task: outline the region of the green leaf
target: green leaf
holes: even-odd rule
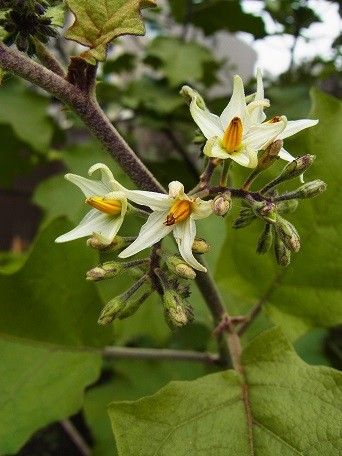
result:
[[[23,84],[15,83],[9,83],[0,87],[0,124],[9,124],[13,129],[17,137],[25,143],[29,145],[35,150],[39,152],[46,152],[52,139],[53,129],[52,123],[47,114],[47,108],[49,103],[49,99],[32,91],[27,90]]]
[[[61,27],[64,25],[65,15],[65,8],[63,4],[63,3],[52,6],[49,6],[46,10],[44,17],[45,16],[51,19],[51,23],[53,26],[57,26]]]
[[[229,454],[243,456],[258,455],[263,456],[284,455],[337,456],[342,450],[340,427],[342,399],[342,375],[327,367],[310,367],[298,357],[279,329],[272,329],[257,337],[245,350],[242,357],[245,373],[245,381],[234,371],[222,372],[206,376],[191,382],[172,382],[153,396],[134,402],[120,402],[111,404],[109,411],[120,456],[179,456],[187,454],[213,456],[221,456]]]
[[[170,381],[175,379],[188,380],[192,380],[208,372],[208,368],[198,363],[185,362],[166,362],[135,360],[115,360],[115,372],[105,372],[113,377],[108,383],[97,386],[91,389],[86,393],[84,407],[85,417],[92,431],[95,441],[95,445],[93,450],[94,456],[113,456],[113,451],[115,447],[115,443],[107,410],[108,404],[114,400],[135,400],[146,395],[154,393]]]
[[[77,412],[81,407],[84,388],[96,380],[100,372],[101,360],[100,355],[84,351],[79,351],[46,344],[37,343],[1,336],[0,341],[0,352],[1,356],[0,375],[1,402],[0,417],[0,454],[15,454],[25,442],[35,431],[48,424],[65,418]]]
[[[201,2],[197,5],[193,3],[191,13],[191,23],[196,26],[201,28],[206,35],[211,35],[220,30],[226,30],[230,32],[244,31],[252,34],[257,38],[262,38],[266,36],[265,25],[262,18],[243,12],[240,2],[228,0],[211,0],[209,1]],[[171,11],[178,22],[184,22],[189,14],[188,9],[188,2],[185,0],[170,0]]]
[[[156,37],[151,43],[148,49],[148,57],[159,58],[166,76],[172,86],[177,86],[186,82],[195,82],[203,79],[205,72],[205,65],[213,62],[214,57],[209,49],[195,42],[184,42],[184,40],[170,37]]]
[[[255,250],[258,232],[262,230],[262,223],[256,223],[242,230],[233,230],[231,226],[232,220],[227,218],[228,235],[219,260],[216,275],[220,286],[225,295],[227,305],[231,313],[240,313],[247,310],[261,299],[265,300],[264,307],[269,318],[277,324],[281,325],[291,339],[295,339],[310,329],[316,327],[329,327],[342,323],[341,292],[342,261],[340,252],[342,248],[341,225],[341,206],[336,202],[342,199],[342,189],[336,177],[336,171],[340,166],[340,159],[338,153],[342,139],[341,132],[335,127],[342,121],[342,102],[317,90],[312,91],[313,109],[309,117],[320,119],[319,124],[303,133],[290,142],[285,140],[285,147],[294,155],[315,154],[317,159],[306,175],[306,180],[320,178],[328,184],[327,192],[314,199],[302,201],[297,211],[288,218],[297,227],[302,239],[302,247],[299,253],[294,255],[290,266],[286,269],[277,267],[272,255],[256,256]],[[299,187],[299,181],[297,180],[284,187]],[[276,171],[273,167],[267,175],[269,178],[276,175]]]
[[[92,252],[85,247],[84,241],[79,241],[63,244],[54,244],[56,237],[72,228],[65,220],[58,219],[47,226],[45,230],[40,233],[26,262],[22,268],[13,274],[0,274],[0,285],[1,295],[0,310],[2,317],[0,323],[0,332],[20,337],[63,345],[80,346],[103,346],[111,340],[111,329],[101,328],[97,325],[98,314],[103,306],[95,286],[85,281],[85,272],[92,267],[97,260]]]
[[[96,61],[104,61],[106,57],[106,53],[109,43],[119,36],[127,34],[134,35],[143,35],[145,31],[144,23],[141,17],[141,9],[152,6],[156,4],[154,0],[100,0],[96,2],[90,2],[87,0],[66,0],[67,4],[75,16],[75,22],[69,29],[65,35],[67,39],[73,40],[91,49],[82,54],[83,58],[92,64],[96,64]]]

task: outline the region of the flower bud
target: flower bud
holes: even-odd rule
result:
[[[273,234],[272,225],[266,222],[265,227],[260,236],[257,243],[257,248],[256,250],[258,254],[264,254],[269,251],[273,241]]]
[[[301,175],[311,166],[315,159],[315,155],[308,154],[297,158],[291,162],[286,165],[279,176],[282,181],[291,179]]]
[[[181,96],[183,96],[189,105],[194,98],[198,107],[204,110],[207,110],[206,105],[203,99],[198,92],[197,92],[190,87],[185,85],[181,88],[180,92],[179,92]]]
[[[114,277],[120,274],[124,269],[124,264],[119,262],[109,261],[111,262],[106,262],[101,265],[90,270],[86,274],[86,279],[90,281],[98,281]]]
[[[230,192],[226,192],[220,195],[219,195],[214,199],[213,204],[213,213],[219,216],[225,216],[230,210],[232,206],[232,201]]]
[[[184,301],[176,291],[170,289],[166,290],[163,296],[164,311],[166,320],[168,324],[172,327],[180,327],[184,326],[193,319],[193,315],[191,307]]]
[[[146,291],[141,294],[141,296],[137,296],[128,300],[125,306],[122,310],[118,315],[118,318],[121,320],[127,318],[131,316],[137,312],[141,306],[150,295],[152,291],[150,288],[149,291]]]
[[[193,243],[192,248],[193,253],[198,254],[203,254],[207,253],[210,249],[210,245],[202,238],[195,238]]]
[[[92,236],[94,237],[92,237],[87,240],[87,244],[88,246],[100,251],[108,252],[112,252],[117,251],[126,247],[132,242],[136,239],[133,237],[126,237],[116,236],[113,241],[109,244],[107,244],[103,243],[99,237],[95,235]]]
[[[291,252],[285,245],[281,239],[276,234],[275,238],[274,245],[275,256],[278,264],[285,267],[289,265],[291,260]]]
[[[260,170],[265,170],[271,166],[277,158],[280,150],[281,150],[283,144],[283,140],[276,140],[268,146],[258,159],[258,163],[257,168]]]
[[[246,200],[250,206],[253,212],[257,217],[261,218],[270,223],[275,223],[276,217],[276,206],[274,203],[267,201],[258,201],[251,197],[250,197],[246,199]]]
[[[112,322],[119,314],[124,308],[125,306],[125,302],[122,298],[122,295],[121,295],[114,298],[107,303],[103,309],[100,315],[98,320],[98,324],[102,325],[106,325]]]
[[[168,256],[166,260],[166,265],[170,271],[171,272],[177,275],[182,278],[187,279],[195,279],[196,275],[196,274],[192,267],[188,265],[185,261],[180,258],[176,256]]]
[[[321,180],[318,179],[307,183],[303,185],[293,192],[290,193],[296,198],[302,199],[307,198],[311,198],[316,196],[325,191],[327,187],[327,184]]]
[[[253,212],[250,208],[244,208],[246,209],[241,209],[238,218],[234,221],[233,226],[236,230],[237,229],[243,228],[251,224],[256,218],[255,214]]]
[[[297,209],[298,205],[298,201],[294,199],[292,200],[287,200],[281,201],[278,203],[276,203],[276,206],[278,213],[283,214],[292,213]]]
[[[278,215],[277,220],[275,226],[276,232],[279,237],[283,242],[288,249],[294,252],[298,252],[300,248],[300,237],[294,225],[289,222]]]

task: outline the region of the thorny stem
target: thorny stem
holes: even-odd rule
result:
[[[21,77],[42,88],[73,109],[89,129],[99,140],[113,157],[117,160],[121,167],[131,178],[136,185],[146,190],[161,192],[166,192],[162,186],[140,160],[114,127],[101,109],[95,98],[89,93],[72,84],[57,74],[28,58],[21,52],[8,48],[0,42],[0,67]],[[197,275],[196,282],[214,319],[216,326],[226,314],[224,304],[214,281],[209,272],[205,274],[201,273]],[[218,336],[221,361],[227,366],[230,358],[234,367],[238,372],[242,372],[240,360],[241,347],[239,338],[233,323],[228,326],[227,331]],[[214,159],[210,159],[206,169],[199,180],[202,188],[207,186],[219,161]],[[240,190],[233,190],[232,196],[245,197],[247,192]],[[159,245],[155,245],[155,260],[157,261]],[[154,262],[152,254],[151,261],[151,269]],[[222,191],[221,186],[217,189]]]

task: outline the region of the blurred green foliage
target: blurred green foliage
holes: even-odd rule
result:
[[[26,179],[35,178],[27,197],[41,212],[41,223],[35,240],[28,248],[17,251],[10,245],[0,258],[0,319],[1,383],[4,405],[0,415],[0,454],[14,454],[35,431],[82,409],[94,441],[94,455],[101,456],[114,454],[114,443],[106,408],[111,401],[135,400],[155,392],[171,380],[191,380],[218,369],[190,363],[102,360],[100,348],[110,344],[143,347],[171,348],[215,351],[211,317],[195,285],[191,299],[195,312],[195,324],[171,333],[164,321],[161,303],[155,292],[131,319],[114,323],[111,328],[99,328],[96,322],[102,305],[127,288],[127,277],[99,284],[85,282],[85,272],[100,261],[82,240],[56,246],[53,240],[79,222],[85,211],[84,196],[62,177],[67,171],[85,176],[90,166],[97,162],[106,163],[123,185],[133,188],[132,183],[68,109],[47,94],[5,73],[0,90],[0,183],[6,197],[25,189]],[[288,142],[286,146],[293,155],[316,154],[317,159],[308,176],[321,178],[328,183],[328,192],[316,199],[303,202],[293,217],[303,239],[303,247],[287,270],[277,268],[271,256],[259,257],[254,254],[259,222],[241,232],[231,228],[235,212],[224,221],[214,216],[199,225],[199,234],[213,246],[206,256],[231,313],[244,314],[271,288],[264,311],[244,336],[244,344],[264,329],[277,324],[295,342],[301,357],[311,364],[332,364],[324,348],[328,336],[326,329],[341,323],[341,228],[339,172],[341,138],[336,126],[341,122],[341,102],[316,88],[327,83],[338,74],[336,60],[315,59],[298,68],[292,67],[276,81],[269,81],[265,95],[272,100],[268,116],[284,114],[293,119],[309,116],[321,120],[319,125]],[[170,14],[158,9],[144,12],[150,38],[146,46],[138,51],[126,48],[122,37],[100,69],[96,88],[99,101],[122,134],[164,185],[175,179],[180,179],[188,190],[195,184],[203,163],[200,147],[192,142],[197,132],[184,101],[178,92],[181,85],[187,83],[202,91],[208,100],[208,106],[218,113],[230,96],[217,97],[211,89],[219,82],[218,71],[228,64],[215,58],[212,46],[199,43],[189,30],[192,25],[209,37],[220,31],[251,33],[256,40],[268,36],[263,18],[244,12],[242,2],[221,0],[201,1],[169,0]],[[300,1],[264,1],[264,8],[287,34],[297,36],[319,17]],[[306,366],[291,352],[289,362],[292,384],[300,384],[299,371],[331,379],[330,375]],[[274,345],[284,351],[283,335],[273,331],[256,342],[265,346],[265,352],[255,350],[255,355],[269,360],[268,348]],[[61,2],[50,2],[52,23],[60,25],[64,14]],[[127,235],[135,234],[143,221],[129,218],[122,232]],[[59,41],[54,52],[62,59],[76,48]],[[164,398],[166,389],[140,405],[149,409]],[[288,399],[275,405],[273,394],[265,386],[263,392],[271,407],[282,407]],[[319,399],[315,398],[307,420],[314,426],[317,418],[310,412],[321,409]],[[123,424],[115,421],[114,426],[119,432],[120,449],[125,448]],[[125,413],[132,405],[111,406],[111,414]],[[247,174],[234,169],[235,185],[242,183]],[[240,433],[242,424],[240,408],[232,418]],[[330,333],[329,345],[339,348],[338,333]],[[204,377],[206,391],[211,391],[215,377]],[[239,385],[234,375],[229,373],[232,390]],[[279,363],[272,367],[279,386]],[[334,354],[334,366],[341,362],[338,348]],[[264,179],[281,169],[276,163]],[[225,383],[225,393],[219,388],[216,397],[230,393]],[[285,450],[274,443],[273,454]],[[253,93],[255,83],[252,79],[247,87]],[[312,389],[318,388],[318,381],[312,377]],[[139,419],[133,416],[130,433]],[[323,446],[320,454],[333,455]],[[139,454],[120,450],[123,456]],[[176,386],[181,390],[196,383]],[[197,406],[200,394],[191,401]],[[340,55],[337,42],[334,57]],[[7,214],[3,212],[2,219],[6,225]],[[218,453],[207,448],[207,455]],[[253,376],[258,367],[251,366]],[[293,445],[297,436],[290,435]],[[283,376],[290,375],[286,367]],[[109,33],[106,43],[113,38]]]

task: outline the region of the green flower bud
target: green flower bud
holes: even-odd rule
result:
[[[304,199],[305,198],[311,198],[316,196],[325,191],[327,187],[327,184],[321,180],[318,179],[307,183],[303,185],[293,192],[291,192],[291,196],[292,194],[294,198]]]
[[[286,165],[279,176],[279,178],[282,181],[291,179],[301,175],[311,166],[315,159],[315,155],[310,155],[308,154],[297,158],[291,162]]]
[[[243,228],[251,224],[256,218],[255,214],[253,212],[250,208],[243,208],[245,209],[241,209],[238,218],[234,221],[233,226],[236,230],[237,229]]]
[[[213,204],[213,213],[219,216],[225,216],[230,210],[232,206],[232,200],[230,192],[226,192],[220,195],[219,195],[214,199]]]
[[[132,242],[136,239],[133,237],[126,237],[116,236],[113,241],[109,244],[107,244],[103,243],[99,237],[95,235],[92,235],[94,236],[87,240],[87,245],[97,250],[105,252],[112,252],[120,250],[128,246]]]
[[[276,234],[275,238],[274,245],[275,256],[278,264],[285,267],[289,265],[291,260],[291,252],[285,245],[281,239]]]
[[[279,237],[283,242],[288,249],[294,252],[298,252],[300,248],[300,237],[294,225],[289,222],[278,215],[277,220],[275,226],[276,232]]]
[[[253,212],[257,217],[261,218],[266,221],[273,224],[276,220],[276,206],[274,203],[267,201],[258,201],[252,198],[253,197],[249,197],[246,200],[250,206]]]
[[[86,279],[90,281],[98,281],[115,277],[122,273],[124,269],[124,263],[115,262],[111,260],[110,262],[106,262],[101,265],[90,270],[86,274]]]
[[[266,222],[265,227],[260,236],[257,243],[257,248],[256,250],[258,254],[263,254],[269,251],[273,241],[273,234],[272,225]]]
[[[121,320],[127,318],[131,316],[137,312],[141,306],[150,295],[152,291],[150,287],[149,291],[144,292],[139,296],[135,296],[135,297],[128,300],[123,310],[119,313],[118,318]]]
[[[180,95],[184,97],[187,103],[190,104],[193,98],[194,99],[195,99],[197,104],[201,109],[206,110],[206,105],[203,98],[200,95],[200,94],[188,86],[183,86],[179,93],[180,93]]]
[[[112,322],[120,313],[124,308],[125,306],[125,301],[122,297],[122,295],[120,295],[116,297],[109,301],[103,309],[100,315],[98,320],[98,324],[102,325],[106,325]]]
[[[176,256],[168,256],[166,260],[166,265],[170,271],[171,272],[177,275],[182,278],[187,279],[195,279],[196,275],[196,274],[192,267],[187,264],[184,260]]]
[[[184,326],[189,323],[193,319],[193,315],[191,307],[184,301],[176,291],[170,289],[166,290],[163,296],[164,311],[166,320],[168,324],[172,327],[180,327]]]
[[[193,243],[192,248],[193,253],[198,254],[203,254],[207,253],[210,249],[210,245],[202,238],[195,238]]]
[[[298,205],[298,201],[294,199],[292,200],[287,200],[281,201],[278,203],[276,203],[276,206],[278,213],[283,214],[292,213],[297,209]]]

